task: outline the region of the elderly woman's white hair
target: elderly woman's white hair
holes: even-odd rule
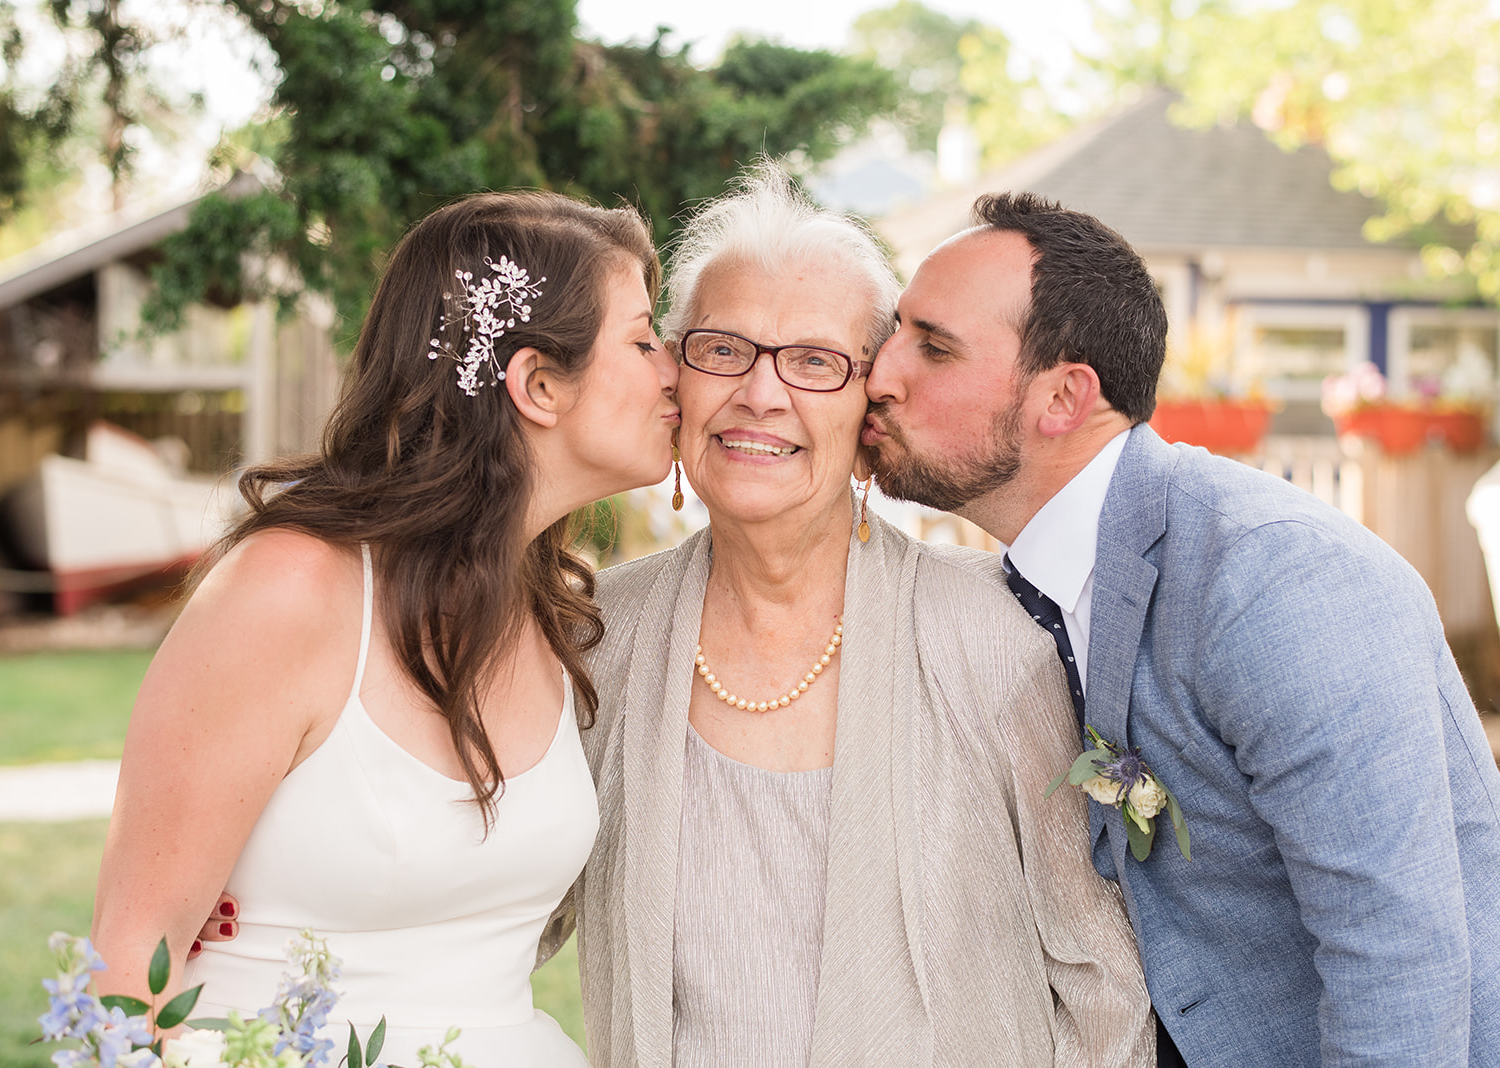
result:
[[[780,164],[763,158],[736,180],[730,191],[697,207],[681,232],[672,251],[666,286],[670,309],[662,321],[662,335],[675,341],[696,321],[698,288],[711,267],[745,265],[776,274],[790,264],[834,264],[838,268],[829,277],[864,279],[871,310],[867,331],[870,358],[894,330],[894,313],[901,286],[886,253],[868,225],[859,219],[816,206]]]

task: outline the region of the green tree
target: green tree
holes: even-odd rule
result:
[[[712,70],[698,69],[660,33],[650,45],[609,47],[577,38],[573,0],[349,0],[319,6],[275,0],[227,0],[269,44],[277,59],[276,130],[262,140],[276,168],[275,186],[239,199],[209,198],[157,268],[159,299],[148,312],[159,325],[170,325],[186,305],[208,293],[293,295],[298,282],[329,293],[349,325],[359,322],[381,257],[410,222],[454,196],[484,188],[542,185],[612,203],[619,197],[643,206],[663,239],[684,204],[719,191],[738,166],[761,152],[822,158],[895,102],[892,78],[874,64],[759,42],[737,41]],[[273,255],[293,268],[290,283],[244,275],[245,250]],[[226,144],[221,161],[234,163],[235,147]]]
[[[1019,78],[1013,71],[1011,42],[999,29],[986,27],[962,39],[959,50],[962,60],[961,83],[974,101],[970,109],[970,121],[983,148],[986,160],[992,165],[999,164],[1056,139],[1074,125],[1074,117],[1060,110],[1034,73]]]
[[[960,49],[966,37],[981,33],[985,27],[976,19],[957,20],[916,0],[899,0],[889,7],[865,12],[851,26],[851,52],[892,71],[901,90],[901,103],[893,118],[905,130],[910,148],[919,151],[935,151],[940,130],[954,113],[964,118],[975,101],[963,83]]]
[[[1488,0],[1305,0],[1241,9],[1225,3],[1139,0],[1117,24],[1116,49],[1103,64],[1119,72],[1151,71],[1157,80],[1183,93],[1178,116],[1196,125],[1248,117],[1286,146],[1321,144],[1336,162],[1335,184],[1381,199],[1387,211],[1367,229],[1375,240],[1410,232],[1429,241],[1425,254],[1430,266],[1442,274],[1472,273],[1484,295],[1500,298],[1500,14]]]
[[[77,214],[76,196],[90,170],[102,165],[108,175],[112,209],[122,208],[132,188],[135,153],[146,140],[169,146],[199,105],[195,97],[165,92],[157,82],[160,71],[152,68],[152,51],[180,31],[159,12],[152,15],[152,30],[126,18],[121,0],[50,0],[35,6],[31,26],[46,18],[38,34],[47,34],[46,53],[57,53],[43,84],[23,83],[17,70],[28,42],[18,26],[13,5],[0,0],[0,225],[0,257],[25,247]]]

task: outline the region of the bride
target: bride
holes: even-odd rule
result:
[[[603,210],[550,193],[479,194],[441,209],[418,224],[394,251],[365,323],[319,455],[253,467],[240,482],[250,507],[153,660],[132,715],[96,900],[94,941],[112,968],[100,976],[100,993],[143,993],[149,956],[164,932],[173,956],[173,988],[206,984],[195,1015],[256,1010],[274,997],[289,937],[311,927],[344,962],[328,1036],[342,1045],[347,1018],[366,1037],[383,1014],[390,1021],[382,1061],[410,1065],[453,1024],[463,1032],[451,1049],[475,1065],[585,1065],[583,1055],[531,1001],[529,980],[541,928],[589,856],[598,824],[594,788],[578,741],[598,702],[579,657],[601,634],[588,570],[570,552],[566,516],[590,501],[664,478],[669,464],[677,369],[652,330],[659,265],[642,220],[628,209]],[[223,887],[246,904],[235,941],[210,945],[184,972],[184,959]]]

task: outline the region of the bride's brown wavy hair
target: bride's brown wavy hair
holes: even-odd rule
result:
[[[578,689],[580,727],[591,727],[599,700],[580,656],[603,636],[591,570],[571,549],[575,543],[568,519],[557,522],[528,544],[522,526],[537,476],[521,427],[521,418],[502,384],[490,386],[486,367],[476,397],[461,392],[454,360],[428,357],[442,322],[459,318],[457,271],[489,274],[484,261],[508,257],[543,283],[527,322],[515,321],[494,346],[500,368],[519,348],[532,347],[547,355],[562,378],[576,381],[586,369],[603,320],[606,282],[621,267],[640,269],[653,302],[659,289],[661,267],[641,215],[628,208],[605,209],[545,191],[476,194],[437,210],[414,226],[395,248],[376,291],[317,454],[252,466],[239,481],[250,511],[219,547],[223,552],[258,530],[288,527],[349,548],[370,544],[378,580],[378,607],[406,675],[445,718],[466,777],[489,827],[504,782],[500,763],[480,719],[480,697],[531,613]]]

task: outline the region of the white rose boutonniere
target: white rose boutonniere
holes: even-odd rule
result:
[[[1191,860],[1189,836],[1184,816],[1175,798],[1142,758],[1138,748],[1126,748],[1106,740],[1091,726],[1085,726],[1094,747],[1084,751],[1074,762],[1071,768],[1053,780],[1043,794],[1046,798],[1065,781],[1079,788],[1097,803],[1121,808],[1132,854],[1140,862],[1149,856],[1155,838],[1155,818],[1165,809],[1173,825],[1179,849],[1185,859]]]

